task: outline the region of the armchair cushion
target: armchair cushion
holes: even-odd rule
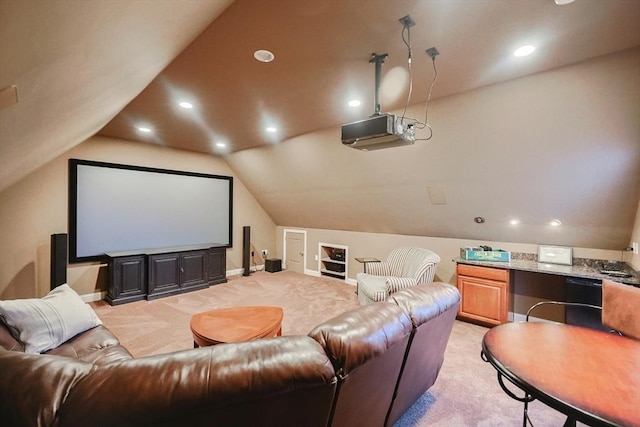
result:
[[[386,277],[385,280],[388,294],[390,294],[409,287],[417,285],[417,279],[412,277]]]
[[[367,264],[367,273],[372,275],[383,276],[391,276],[391,269],[389,264],[385,261],[381,261],[379,262],[373,262]]]

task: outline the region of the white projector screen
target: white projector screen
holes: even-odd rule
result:
[[[69,262],[79,262],[100,259],[107,253],[130,252],[203,245],[231,247],[232,237],[232,203],[233,181],[231,177],[71,159],[69,165]]]

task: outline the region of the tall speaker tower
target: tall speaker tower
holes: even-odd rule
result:
[[[250,239],[250,226],[244,226],[243,229],[243,276],[248,276],[251,274],[250,267],[250,246],[251,248]]]

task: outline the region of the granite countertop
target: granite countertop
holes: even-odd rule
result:
[[[590,264],[561,265],[544,263],[540,263],[534,260],[518,259],[513,259],[509,262],[479,261],[468,260],[461,258],[455,258],[453,261],[457,263],[482,266],[507,269],[544,273],[572,277],[577,277],[601,280],[606,279],[632,285],[638,287],[640,286],[639,273],[635,271],[626,265],[625,272],[629,272],[633,276],[626,278],[616,277],[599,272],[601,268]]]

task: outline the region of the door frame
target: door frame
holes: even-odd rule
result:
[[[303,270],[304,274],[307,274],[306,262],[307,252],[306,248],[307,244],[307,231],[300,229],[283,229],[283,269],[286,269],[287,251],[287,233],[297,233],[303,235]]]

